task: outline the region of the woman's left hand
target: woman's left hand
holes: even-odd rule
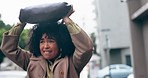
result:
[[[71,5],[71,8],[68,13],[65,17],[69,17],[76,11],[73,9],[73,5]]]
[[[63,17],[62,24],[63,22],[68,23],[73,21],[69,18],[74,12],[75,12],[73,8],[73,5],[71,5],[71,8],[65,17]]]

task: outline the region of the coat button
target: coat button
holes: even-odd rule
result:
[[[63,70],[60,70],[60,74],[63,75],[64,75],[64,74]]]

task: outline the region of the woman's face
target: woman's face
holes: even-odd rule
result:
[[[57,57],[58,53],[58,46],[56,40],[54,38],[50,38],[46,35],[48,34],[43,34],[41,39],[40,40],[40,51],[43,57],[48,60],[53,60]]]

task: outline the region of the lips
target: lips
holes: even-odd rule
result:
[[[52,53],[52,50],[43,50],[44,53]]]

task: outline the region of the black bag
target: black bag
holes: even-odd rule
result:
[[[29,6],[20,10],[19,20],[22,22],[25,22],[33,24],[44,22],[56,22],[63,18],[63,17],[67,15],[67,14],[71,8],[71,4],[70,6],[67,2],[59,2],[55,3],[51,3],[38,5],[33,6]]]

